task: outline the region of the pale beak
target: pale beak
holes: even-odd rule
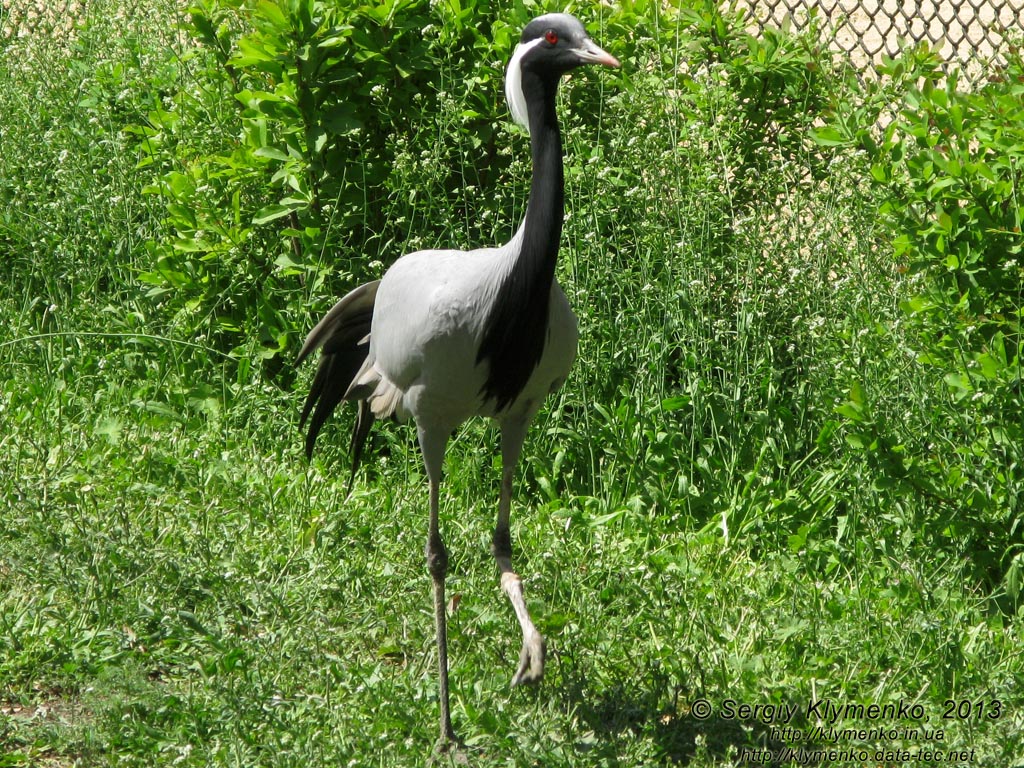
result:
[[[595,44],[592,40],[587,39],[580,48],[573,49],[573,51],[581,61],[585,64],[595,63],[614,68],[618,68],[620,64],[618,60]]]

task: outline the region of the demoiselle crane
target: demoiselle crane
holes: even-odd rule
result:
[[[445,587],[448,556],[439,528],[439,488],[446,445],[454,429],[474,415],[490,417],[500,425],[502,465],[501,489],[492,549],[500,574],[500,581],[522,629],[523,645],[511,686],[541,681],[545,660],[545,641],[529,617],[520,578],[512,568],[509,523],[514,473],[528,426],[546,397],[565,381],[577,352],[577,321],[554,275],[564,214],[562,150],[555,97],[562,74],[587,63],[618,67],[620,62],[591,41],[583,25],[572,15],[557,13],[537,17],[525,27],[507,69],[505,93],[513,118],[530,132],[532,178],[525,216],[514,236],[506,245],[469,251],[427,250],[407,254],[393,264],[382,279],[359,286],[342,298],[308,335],[296,361],[301,362],[319,347],[323,353],[300,419],[303,427],[311,414],[305,448],[310,456],[323,422],[341,401],[357,402],[357,418],[351,441],[353,473],[374,418],[414,418],[429,485],[429,518],[426,557],[432,579],[439,669],[440,745],[454,741],[449,706]]]

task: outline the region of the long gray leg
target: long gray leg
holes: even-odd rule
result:
[[[512,552],[509,523],[515,466],[518,461],[528,424],[524,421],[511,421],[501,424],[502,478],[497,521],[492,542],[492,551],[499,569],[502,589],[509,598],[523,633],[523,644],[518,668],[511,682],[511,687],[538,682],[543,678],[546,648],[546,642],[535,627],[530,617],[523,595],[521,579],[513,569],[511,560]]]
[[[439,488],[445,448],[449,431],[433,429],[429,430],[420,427],[418,431],[421,449],[430,486],[430,513],[426,552],[428,569],[432,578],[439,674],[440,730],[438,749],[446,750],[456,739],[450,718],[446,618],[445,583],[448,561],[448,554],[439,531]]]

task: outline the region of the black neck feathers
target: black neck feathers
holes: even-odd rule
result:
[[[498,289],[494,303],[486,322],[483,338],[477,357],[477,363],[486,361],[489,366],[488,376],[482,388],[485,399],[494,400],[498,412],[514,401],[523,389],[540,360],[547,339],[551,288],[554,277],[564,213],[564,187],[561,139],[555,108],[555,100],[559,77],[534,72],[524,67],[522,75],[522,91],[528,107],[533,172],[527,209],[513,265]]]

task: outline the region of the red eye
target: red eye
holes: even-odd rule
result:
[[[551,45],[556,45],[559,39],[557,33],[553,30],[549,30],[545,33],[544,37],[547,43]]]

